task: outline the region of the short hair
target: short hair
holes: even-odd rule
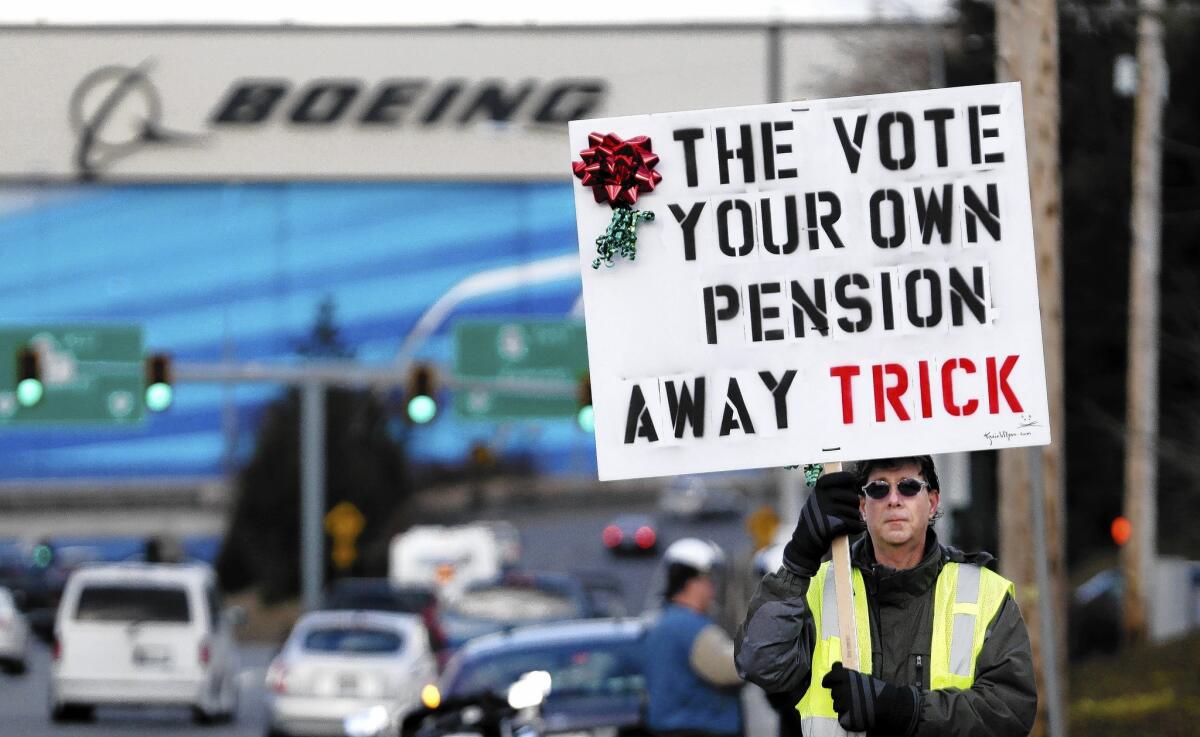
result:
[[[914,465],[918,467],[922,475],[932,491],[940,491],[940,484],[938,479],[934,462],[931,455],[916,455],[918,456],[878,458],[859,461],[855,466],[853,471],[857,479],[859,486],[865,485],[871,472],[876,469],[893,470],[906,465]],[[933,526],[934,522],[942,517],[943,509],[939,506],[938,510],[932,515],[929,521],[929,526]]]
[[[666,577],[667,583],[664,595],[667,600],[671,599],[685,588],[686,585],[691,579],[704,574],[696,568],[680,563],[674,562],[668,565]]]

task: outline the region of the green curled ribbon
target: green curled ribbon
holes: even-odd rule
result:
[[[806,485],[813,486],[822,473],[823,468],[822,464],[803,464],[803,471]],[[802,467],[799,465],[790,465],[785,467],[786,470],[794,470]]]
[[[614,259],[624,257],[632,261],[636,258],[637,235],[636,230],[638,223],[642,221],[653,221],[656,215],[650,210],[642,211],[618,205],[613,211],[612,219],[605,233],[596,239],[598,257],[592,263],[592,269],[599,269],[601,264],[611,268],[615,265]]]

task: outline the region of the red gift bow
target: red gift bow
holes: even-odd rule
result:
[[[581,161],[573,162],[572,169],[575,176],[581,178],[583,186],[592,187],[596,202],[607,202],[612,207],[635,204],[640,194],[652,192],[663,176],[653,170],[660,158],[652,152],[650,139],[644,135],[625,140],[612,133],[605,135],[593,131],[588,138],[590,147],[580,152]]]

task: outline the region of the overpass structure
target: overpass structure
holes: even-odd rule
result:
[[[10,482],[0,486],[0,540],[18,540],[33,542],[46,538],[81,537],[155,537],[179,538],[225,534],[232,507],[232,493],[224,478],[206,479],[126,480]]]

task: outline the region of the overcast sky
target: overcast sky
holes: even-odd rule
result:
[[[910,19],[944,14],[948,0],[727,0],[723,2],[688,0],[649,0],[602,5],[566,0],[423,0],[385,3],[360,0],[190,0],[3,0],[0,4],[0,24],[55,23],[62,24],[121,23],[290,23],[324,25],[378,25],[482,23],[491,24],[622,22],[761,22],[765,21],[832,22]]]

